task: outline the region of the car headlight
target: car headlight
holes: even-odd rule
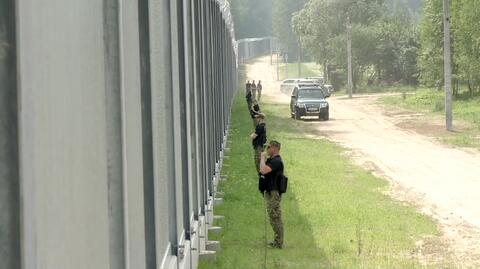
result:
[[[328,103],[320,103],[320,108],[324,108],[328,107]]]
[[[305,104],[303,103],[297,103],[297,107],[301,108],[305,108]]]

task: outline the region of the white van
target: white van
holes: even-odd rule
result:
[[[316,84],[324,85],[325,82],[324,77],[308,77],[305,79],[314,80]]]
[[[285,94],[290,95],[292,92],[295,86],[299,85],[300,84],[306,84],[304,85],[310,84],[315,85],[313,84],[318,84],[315,80],[311,79],[303,78],[295,78],[291,79],[287,79],[283,81],[282,82],[280,86],[280,91],[284,93]]]

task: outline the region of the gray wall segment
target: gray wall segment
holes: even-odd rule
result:
[[[20,159],[22,163],[22,195],[24,202],[23,220],[25,237],[23,243],[29,246],[25,256],[25,268],[109,268],[109,238],[107,173],[105,135],[105,99],[103,27],[103,11],[102,2],[72,1],[39,2],[26,0],[19,5],[19,69],[21,93],[21,148]]]
[[[126,240],[125,245],[126,267],[132,269],[141,268],[146,268],[145,226],[144,205],[143,166],[142,143],[141,109],[140,74],[140,51],[138,38],[133,38],[139,36],[138,11],[138,4],[133,1],[125,0],[121,0],[119,10],[120,14],[121,66],[122,114],[123,122],[122,127],[123,140],[124,186],[125,230]]]
[[[182,10],[180,1],[171,1],[170,4],[171,47],[172,87],[167,89],[172,92],[173,115],[173,137],[174,153],[170,156],[174,158],[175,176],[174,182],[175,186],[176,224],[176,238],[171,240],[174,247],[174,253],[177,254],[177,248],[184,246],[185,234],[185,206],[184,189],[186,173],[184,164],[185,158],[184,150],[186,146],[185,142],[185,102],[184,98],[185,92],[185,78],[183,46],[183,26],[180,15]]]
[[[202,214],[203,198],[202,200],[203,189],[202,182],[204,178],[202,174],[202,160],[201,156],[202,152],[202,135],[201,122],[202,118],[201,109],[201,90],[202,85],[201,70],[201,51],[200,32],[201,30],[199,2],[194,0],[191,0],[192,6],[192,19],[193,43],[193,50],[192,55],[193,59],[194,77],[193,91],[194,97],[194,105],[193,112],[195,116],[194,120],[195,146],[196,146],[194,150],[195,166],[196,185],[194,189],[195,194],[194,194],[196,202],[195,214],[198,216]]]
[[[110,269],[121,269],[125,268],[125,240],[124,205],[123,166],[122,133],[122,112],[120,63],[119,16],[119,4],[117,0],[104,0],[103,3],[105,59],[105,82],[106,102],[105,106],[106,114],[106,141],[107,149],[108,195],[109,209]]]
[[[23,263],[25,268],[196,268],[199,250],[205,250],[206,228],[212,225],[212,200],[220,170],[225,130],[229,116],[224,114],[230,109],[233,85],[228,85],[236,69],[230,66],[229,59],[234,57],[230,47],[232,35],[227,31],[216,1],[180,0],[145,0],[136,2],[124,0],[104,0],[99,3],[49,0],[38,3],[32,0],[17,1],[19,89],[18,96],[10,96],[2,100],[19,100],[19,108],[1,105],[0,114],[0,142],[14,146],[16,134],[5,134],[8,127],[15,119],[18,112],[19,148],[12,147],[0,152],[0,164],[9,169],[9,175],[0,174],[2,210],[11,213],[7,218],[2,214],[0,225],[16,219],[22,221],[7,228],[12,235],[20,230],[22,258],[11,259]],[[10,171],[19,171],[20,187],[9,184],[16,181]],[[0,83],[5,83],[5,66],[0,61]],[[5,158],[17,152],[19,156],[16,169],[14,161]],[[16,217],[11,214],[17,212],[19,200],[21,212]],[[0,249],[0,255],[4,255],[6,243]],[[202,221],[206,212],[209,223]],[[14,205],[16,192],[17,210]]]
[[[177,222],[176,218],[175,189],[175,177],[173,137],[173,117],[172,112],[173,108],[172,97],[172,80],[171,45],[169,37],[171,35],[170,16],[170,3],[166,0],[150,0],[149,3],[151,78],[152,91],[151,104],[152,102],[153,136],[153,140],[155,187],[155,216],[157,232],[156,234],[157,258],[157,267],[161,267],[163,262],[170,263],[170,256],[174,254],[171,249],[172,241],[176,243],[176,228]],[[167,254],[166,260],[162,262],[162,258]]]
[[[205,57],[206,59],[205,48],[206,45],[205,40],[205,3],[202,1],[197,1],[199,12],[199,58],[199,76],[200,80],[199,95],[199,113],[200,117],[199,122],[200,136],[199,140],[200,150],[201,179],[200,183],[200,187],[202,190],[200,200],[201,214],[204,215],[205,213],[204,211],[207,199],[207,176],[208,172],[207,170],[206,147],[206,130],[205,124],[206,112],[205,108],[206,100],[206,67]]]
[[[15,14],[14,1],[0,1],[0,269],[20,268],[20,215],[19,180],[18,145],[18,110],[17,105],[16,62]]]
[[[157,254],[158,250],[157,245],[157,219],[156,208],[158,207],[156,203],[158,196],[155,195],[155,189],[156,185],[155,181],[154,156],[153,126],[152,121],[152,96],[151,59],[150,16],[149,0],[138,1],[139,33],[140,61],[141,109],[142,107],[142,146],[144,194],[145,238],[146,264],[146,268],[157,268],[158,258]],[[167,243],[163,242],[165,249]]]
[[[184,63],[185,69],[185,94],[186,134],[186,159],[187,177],[188,183],[185,189],[187,195],[188,221],[188,226],[184,226],[187,231],[187,238],[190,239],[190,233],[192,224],[195,219],[195,215],[198,207],[197,194],[196,196],[197,181],[195,166],[195,155],[196,145],[195,122],[196,114],[194,113],[195,109],[195,86],[194,81],[193,48],[192,13],[191,0],[183,0],[183,14],[182,16],[184,28],[184,51],[185,59]]]

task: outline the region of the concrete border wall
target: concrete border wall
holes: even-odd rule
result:
[[[0,3],[0,260],[0,269],[24,268],[47,269],[197,268],[199,257],[210,257],[208,233],[213,224],[213,206],[229,129],[231,108],[237,83],[236,48],[228,2],[213,0],[142,0],[138,1],[118,0],[89,1],[59,0],[7,0]]]

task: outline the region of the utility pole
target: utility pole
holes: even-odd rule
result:
[[[286,51],[284,54],[284,55],[285,73],[284,71],[285,75],[285,79],[288,79],[289,78],[288,73],[288,54]]]
[[[452,120],[453,122],[452,105],[452,78],[451,55],[451,51],[450,28],[450,13],[449,0],[443,0],[444,18],[444,66],[445,96],[445,102],[446,124],[446,129],[449,131],[453,131],[453,127]]]
[[[273,65],[273,50],[274,52],[273,47],[273,38],[270,38],[270,65]]]
[[[271,47],[270,50],[270,65],[273,65],[273,51]]]
[[[277,62],[276,66],[277,80],[278,82],[279,80],[279,56],[280,52],[278,48],[277,49],[277,54],[276,52],[277,59],[276,64]]]
[[[302,55],[302,50],[301,45],[299,40],[298,43],[298,59],[297,57],[298,61],[298,78],[302,77],[301,76],[302,70],[301,71]]]
[[[349,98],[352,98],[353,85],[352,76],[352,57],[351,44],[352,40],[351,33],[352,28],[350,20],[350,16],[348,16],[347,19],[347,48],[348,68],[347,73],[348,87],[348,92]]]

